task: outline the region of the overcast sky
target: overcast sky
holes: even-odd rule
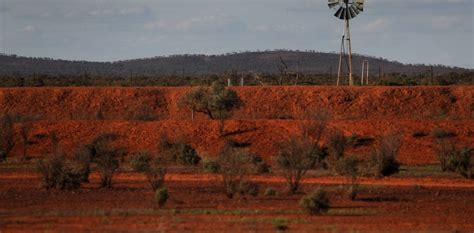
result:
[[[314,50],[326,52],[338,51],[342,29],[342,21],[333,16],[334,11],[328,8],[325,0],[0,0],[0,53],[79,60],[108,61],[187,53],[214,54],[246,50],[287,49]],[[365,12],[351,21],[353,48],[353,52],[396,60],[405,63],[423,63],[453,65],[474,68],[474,0],[366,0]]]

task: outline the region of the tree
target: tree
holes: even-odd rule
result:
[[[88,147],[93,161],[96,165],[100,176],[101,182],[100,187],[111,188],[112,186],[112,181],[114,174],[120,166],[119,156],[120,158],[125,152],[121,149],[117,148],[112,145],[113,141],[117,139],[117,136],[114,134],[100,134]]]
[[[247,150],[240,148],[226,147],[219,155],[217,161],[219,169],[218,170],[218,174],[221,176],[224,187],[226,191],[226,197],[231,198],[238,192],[245,194],[253,185],[255,188],[255,185],[247,180],[247,175],[252,172],[255,168],[252,159],[251,154]],[[244,187],[247,190],[243,190]]]
[[[300,186],[300,182],[302,178],[307,172],[307,171],[316,167],[316,165],[322,161],[326,155],[319,145],[315,144],[310,138],[302,136],[292,136],[280,146],[280,150],[278,154],[274,159],[275,166],[279,168],[287,181],[290,190],[293,194],[298,191]]]
[[[223,83],[218,82],[214,82],[210,88],[202,87],[198,87],[194,89],[185,95],[181,98],[179,104],[186,107],[190,108],[192,111],[206,114],[210,119],[217,119],[222,120],[226,119],[232,115],[232,111],[236,108],[240,106],[241,101],[236,92],[232,90],[226,88]]]

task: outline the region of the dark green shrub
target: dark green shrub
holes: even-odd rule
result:
[[[178,163],[179,164],[187,166],[194,166],[198,164],[200,162],[201,158],[193,147],[189,145],[185,144],[180,144],[176,145],[179,147],[179,152],[176,159]]]
[[[438,139],[449,138],[457,136],[456,134],[447,130],[439,128],[435,128],[431,133],[433,137]]]
[[[270,187],[266,189],[264,193],[265,196],[270,197],[274,196],[276,195],[276,191],[272,188]]]
[[[445,140],[438,140],[436,150],[440,163],[441,169],[444,173],[446,171],[455,172],[467,178],[474,178],[474,173],[473,166],[474,164],[472,160],[472,149],[467,147],[460,149],[456,148],[456,146],[452,143],[450,143]]]
[[[308,137],[299,137],[293,136],[281,144],[279,152],[274,158],[275,167],[279,168],[288,183],[290,192],[294,193],[297,192],[300,186],[300,181],[306,173],[307,171],[312,169],[325,158],[322,149],[318,145],[313,143]]]
[[[217,81],[212,83],[212,85],[210,88],[202,87],[198,87],[194,89],[190,92],[186,94],[180,99],[179,104],[181,106],[187,107],[195,112],[204,113],[212,119],[225,119],[229,117],[234,109],[240,106],[241,101],[237,94],[234,90],[227,89],[223,83]]]
[[[210,159],[204,159],[203,164],[202,163],[203,169],[207,172],[214,173],[218,173],[219,171],[219,164],[216,160]]]
[[[169,194],[167,189],[166,188],[162,188],[155,191],[155,200],[157,201],[158,205],[160,208],[164,206],[168,199],[169,198]]]
[[[376,177],[382,177],[391,175],[399,172],[400,163],[397,161],[396,157],[398,154],[401,144],[401,138],[397,135],[387,135],[380,138],[377,145],[372,152],[368,161],[367,174]]]
[[[330,202],[326,192],[322,189],[320,188],[316,190],[305,196],[300,200],[299,204],[302,209],[308,213],[312,215],[317,215],[319,214],[328,212],[328,211],[330,207]]]
[[[179,164],[185,166],[195,166],[200,162],[201,158],[198,154],[196,150],[190,145],[182,142],[174,143],[171,142],[165,138],[164,137],[160,143],[160,150],[173,156],[173,157],[177,164]]]

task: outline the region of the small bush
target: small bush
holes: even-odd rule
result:
[[[165,181],[165,177],[167,173],[168,166],[170,165],[172,160],[172,156],[164,152],[161,152],[153,156],[149,153],[145,152],[141,152],[132,156],[130,162],[131,167],[135,171],[140,172],[145,174],[149,183],[153,190],[157,190],[163,186]]]
[[[66,164],[64,157],[60,156],[54,155],[49,158],[42,159],[38,161],[37,166],[37,171],[42,175],[43,181],[43,186],[47,189],[76,189],[80,188],[81,180],[81,174],[70,166]]]
[[[247,177],[251,172],[255,170],[251,155],[244,149],[227,147],[220,154],[217,161],[219,165],[219,169],[218,172],[221,176],[226,193],[227,198],[232,198],[236,193],[240,192],[242,185],[247,182]]]
[[[301,180],[308,170],[310,170],[314,168],[324,159],[325,155],[320,147],[314,143],[307,137],[300,137],[292,136],[280,146],[280,151],[274,158],[275,166],[280,169],[288,184],[290,192],[294,193],[299,190]]]
[[[155,191],[155,200],[157,201],[158,205],[160,208],[164,206],[166,203],[169,197],[169,194],[167,189],[166,188],[162,188]]]
[[[210,159],[205,159],[202,164],[203,168],[206,172],[214,173],[218,173],[219,171],[219,164],[216,160]]]
[[[444,129],[439,128],[435,128],[431,133],[433,137],[439,139],[455,137],[456,135],[455,133],[448,131]]]
[[[396,157],[398,154],[401,143],[400,137],[396,135],[387,135],[379,139],[378,144],[372,152],[368,162],[367,174],[376,177],[382,177],[391,175],[399,172],[400,163],[397,161]]]
[[[168,141],[166,140],[168,139],[163,139],[160,145],[161,150],[173,156],[176,163],[185,166],[195,166],[201,161],[201,157],[199,156],[197,152],[191,145],[184,143],[181,142],[177,143],[172,143]]]
[[[299,203],[300,207],[308,213],[312,215],[317,215],[319,214],[328,212],[330,205],[329,198],[327,197],[327,193],[322,189],[320,188],[316,190],[305,196],[301,199]]]
[[[444,140],[439,140],[436,150],[440,163],[441,169],[444,173],[446,171],[455,172],[467,178],[474,178],[474,172],[473,167],[474,163],[472,161],[472,148],[467,148],[458,149],[455,145]]]
[[[265,196],[270,197],[274,196],[276,195],[276,191],[272,188],[270,187],[266,189],[264,193]]]
[[[288,230],[288,220],[286,219],[277,218],[273,220],[272,223],[274,227],[277,231],[284,231]]]

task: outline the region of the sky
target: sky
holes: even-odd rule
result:
[[[314,50],[324,52],[338,51],[344,22],[333,16],[335,9],[329,9],[326,0],[0,0],[0,53],[74,60],[111,61],[179,54],[220,54],[230,52],[282,49]],[[440,64],[474,68],[474,0],[366,0],[364,12],[351,21],[351,31],[353,52],[409,63]]]

